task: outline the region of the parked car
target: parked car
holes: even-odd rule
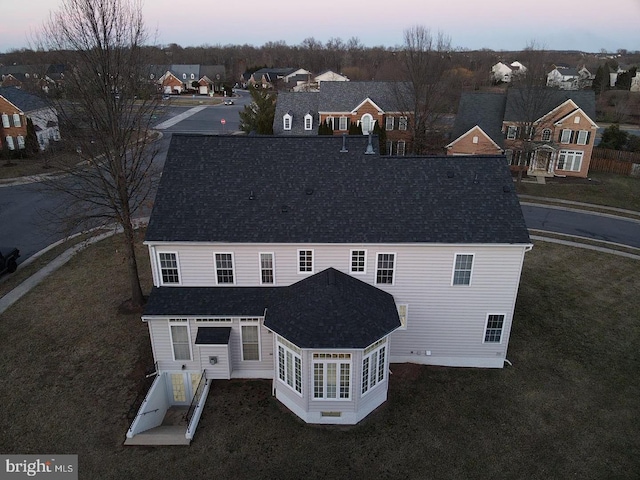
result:
[[[234,105],[234,101],[231,99],[225,99],[224,101],[224,105]]]
[[[12,273],[16,271],[17,267],[17,259],[20,255],[18,248],[10,248],[0,247],[0,274],[7,272]]]

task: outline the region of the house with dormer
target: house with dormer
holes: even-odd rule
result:
[[[309,135],[318,133],[318,123],[325,123],[335,135],[353,133],[353,126],[357,127],[358,132],[367,135],[376,131],[376,127],[384,132],[386,138],[384,154],[404,156],[410,149],[411,125],[413,116],[411,103],[404,89],[405,84],[397,82],[376,82],[324,81],[318,92],[293,92],[281,93],[278,98],[274,120],[274,133],[280,135],[290,135],[296,132]],[[314,123],[309,125],[310,117]]]
[[[454,140],[446,147],[448,155],[460,155],[503,151],[513,171],[525,170],[528,175],[548,177],[553,176],[564,176],[587,177],[598,126],[593,120],[595,116],[595,95],[593,91],[564,91],[549,89],[526,91],[510,88],[506,94],[482,93],[466,93],[462,95],[454,129]],[[531,99],[531,95],[540,95],[538,102]],[[531,118],[527,118],[527,109],[533,109]],[[479,134],[480,129],[483,133],[492,132],[486,135]]]
[[[127,434],[127,444],[145,444],[157,432],[167,442],[190,443],[213,380],[241,378],[269,379],[274,397],[302,421],[317,424],[356,424],[385,402],[389,393],[390,364],[403,362],[454,367],[502,368],[506,358],[524,255],[532,246],[504,156],[428,157],[395,157],[379,155],[377,139],[363,136],[210,136],[173,134],[146,234],[154,285],[141,319],[148,325],[156,378]],[[171,434],[161,425],[168,410],[177,408],[187,410],[186,424]]]

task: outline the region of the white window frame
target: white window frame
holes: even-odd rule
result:
[[[2,124],[4,128],[10,128],[9,117],[6,113],[2,113],[1,118],[2,116]]]
[[[510,125],[508,126],[507,127],[507,139],[511,140],[515,140],[517,137],[518,131],[518,127],[516,126]]]
[[[386,143],[387,155],[392,155],[393,151],[393,143],[391,140],[387,140]]]
[[[580,122],[580,116],[575,116],[574,119],[574,124],[579,124]]]
[[[395,252],[376,252],[376,265],[375,276],[374,281],[375,285],[387,285],[394,286],[396,278],[397,256]],[[380,270],[390,270],[387,268],[380,268],[380,257],[383,255],[391,255],[392,257],[393,265],[391,269],[391,274],[392,282],[378,282],[378,274]]]
[[[399,140],[397,143],[397,148],[396,155],[399,156],[405,156],[406,142],[403,140]]]
[[[571,140],[571,138],[572,130],[568,129],[563,129],[561,132],[561,136],[560,143],[563,144],[569,144]]]
[[[308,131],[313,129],[313,118],[311,114],[306,114],[304,118],[304,130]]]
[[[260,318],[240,318],[239,322],[240,328],[241,344],[241,360],[244,362],[257,362],[261,361],[261,351]],[[257,334],[258,355],[258,359],[245,359],[245,335],[243,327],[255,327]]]
[[[20,135],[18,135],[17,138],[18,149],[24,149],[25,147],[25,140],[24,136]]]
[[[15,147],[14,142],[12,136],[8,135],[6,138],[7,148],[10,150],[15,150]]]
[[[506,320],[506,315],[501,313],[489,313],[486,318],[484,331],[483,332],[483,344],[501,344],[504,337],[504,327]],[[495,327],[490,328],[489,323],[492,317],[502,317],[501,324],[499,328]],[[487,340],[487,338],[493,338],[497,330],[500,337],[498,341],[492,340]]]
[[[408,128],[408,117],[406,116],[400,116],[398,119],[398,130],[402,131],[406,131]]]
[[[588,136],[589,132],[585,130],[579,130],[578,133],[577,137],[576,142],[578,145],[587,145]]]
[[[183,80],[186,80],[187,78],[187,77],[186,73],[183,73],[182,78],[183,76]]]
[[[292,116],[289,114],[285,114],[283,117],[283,130],[288,131],[290,131],[292,128]]]
[[[351,274],[358,275],[362,275],[366,274],[367,266],[367,249],[351,249],[349,259],[349,270]],[[363,259],[364,263],[361,268],[359,264],[356,269],[354,269],[354,256],[358,252],[363,252]],[[360,259],[355,259],[357,262]],[[357,269],[362,268],[362,270]]]
[[[293,391],[301,397],[303,396],[302,381],[302,364],[301,349],[284,338],[277,336],[277,377],[280,382]]]
[[[297,274],[313,274],[315,270],[315,257],[313,249],[297,249]],[[311,263],[310,270],[302,269],[301,260],[302,260],[301,256],[304,251],[305,255],[309,251],[311,258]]]
[[[180,269],[179,256],[177,251],[157,251],[157,257],[158,273],[160,285],[181,285],[181,273]],[[174,258],[176,265],[177,282],[165,281],[164,279],[161,255],[174,255]],[[173,270],[173,268],[170,269]]]
[[[275,268],[275,256],[274,252],[259,252],[258,256],[260,284],[263,285],[276,285]],[[264,272],[270,269],[264,267],[262,261],[262,255],[269,255],[271,260],[271,274],[273,281],[271,282],[265,282],[263,278],[263,272]]]
[[[407,328],[408,314],[408,304],[397,304],[396,307],[397,305],[398,314],[400,319],[401,325],[399,328],[401,330],[406,330]]]
[[[367,135],[374,130],[375,122],[372,115],[368,113],[365,113],[361,118],[360,122],[362,129],[362,131],[363,135]]]
[[[213,255],[215,275],[215,279],[216,285],[235,285],[236,281],[235,266],[235,261],[233,252],[214,252]],[[231,270],[232,282],[221,282],[219,276],[219,271],[224,270],[230,270],[227,268],[219,268],[217,255],[230,255],[231,265]]]
[[[388,131],[392,131],[394,128],[395,118],[392,116],[387,116],[385,122],[385,130]]]
[[[551,129],[546,128],[542,130],[541,139],[543,142],[547,142],[551,140],[552,133]]]
[[[348,119],[346,116],[342,116],[340,117],[339,118],[339,131],[347,131],[348,129]]]
[[[352,396],[351,392],[353,387],[353,370],[351,358],[351,354],[347,353],[333,353],[317,352],[312,354],[312,361],[313,389],[311,399],[321,401],[347,401],[351,400]],[[328,397],[328,365],[336,364],[336,397]],[[316,366],[322,366],[322,376],[321,395],[318,396],[318,385],[316,375]],[[348,371],[347,386],[343,385],[342,380],[342,366],[348,366]],[[347,396],[343,396],[343,388],[347,388],[346,392]]]
[[[178,362],[183,361],[192,361],[193,357],[192,347],[191,342],[190,327],[188,319],[169,319],[168,322],[173,362],[174,361]],[[173,327],[182,327],[186,328],[187,337],[187,341],[189,348],[189,358],[176,358],[176,346],[177,344],[174,340],[174,332]],[[183,346],[183,343],[178,344]]]
[[[18,113],[14,113],[13,116],[13,121],[14,127],[21,127],[22,123],[21,122],[20,116]]]
[[[454,256],[451,283],[452,286],[469,286],[472,284],[473,270],[475,262],[475,253],[455,253]],[[463,256],[467,257],[470,256],[471,258],[471,268],[469,269],[456,268],[458,258]],[[469,272],[468,282],[464,283],[456,283],[456,273],[468,272]]]
[[[558,154],[556,170],[579,172],[581,169],[582,162],[584,157],[584,152],[580,150],[560,150]],[[570,168],[566,168],[568,164]]]
[[[387,338],[385,337],[366,348],[363,353],[361,381],[361,395],[363,397],[377,386],[382,383],[387,379],[387,367],[388,355]]]

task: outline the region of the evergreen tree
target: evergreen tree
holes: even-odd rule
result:
[[[25,140],[25,153],[27,157],[34,157],[40,153],[39,143],[38,142],[37,137],[33,123],[31,119],[27,117],[27,132]]]
[[[373,134],[378,136],[379,146],[379,151],[381,155],[386,154],[386,129],[380,126],[380,122],[376,121],[373,130]]]
[[[620,129],[618,124],[613,124],[605,129],[602,135],[601,141],[598,146],[602,148],[612,149],[617,150],[623,150],[627,142],[628,136],[627,132]]]
[[[349,129],[348,128],[349,135],[363,135],[363,133],[362,128],[360,124],[356,122],[350,122]]]
[[[276,96],[268,91],[257,87],[250,87],[250,93],[253,101],[248,105],[244,107],[244,110],[239,113],[240,121],[240,129],[247,133],[254,132],[258,134],[267,135],[273,134],[273,123],[275,115],[275,100]]]
[[[599,94],[609,89],[609,69],[607,64],[599,66],[592,84],[592,87],[596,94]]]

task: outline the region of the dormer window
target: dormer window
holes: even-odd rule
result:
[[[292,116],[288,113],[283,116],[283,129],[286,131],[290,131],[292,126]]]
[[[304,129],[307,130],[312,130],[313,126],[313,118],[311,114],[306,114],[304,118]]]
[[[187,76],[188,75],[184,74],[183,73],[182,78],[186,80]]]
[[[195,74],[191,73],[193,74],[190,74],[190,77],[192,80],[195,79]]]
[[[373,129],[374,122],[373,118],[370,113],[369,115],[368,113],[362,116],[361,121],[361,125],[363,134],[366,135],[370,133]]]

